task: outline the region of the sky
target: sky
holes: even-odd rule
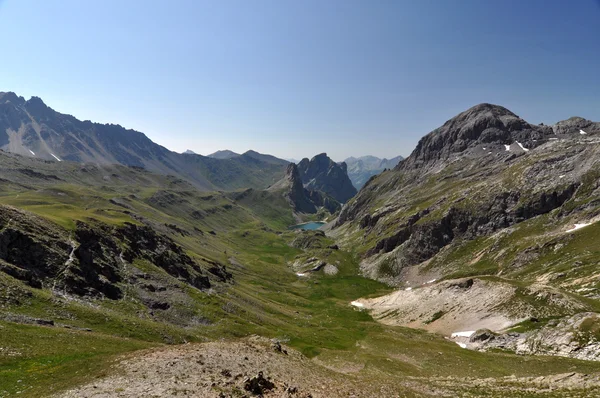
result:
[[[213,0],[114,0],[92,1],[68,0],[0,0],[0,91],[13,91],[24,97],[39,96],[52,108],[84,120],[118,124],[144,132],[152,140],[176,152],[189,149],[204,155],[223,148],[241,152],[251,149],[280,157],[299,159],[326,152],[336,161],[351,156],[373,155],[381,157],[408,156],[420,138],[457,114],[483,101],[505,106],[529,122],[550,124],[575,115],[599,121],[600,113],[600,0],[517,0],[496,1],[474,0],[374,0]]]

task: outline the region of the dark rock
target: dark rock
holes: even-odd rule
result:
[[[254,395],[262,395],[266,392],[275,389],[275,384],[263,376],[262,370],[257,376],[250,379],[245,380],[244,385],[244,389]]]
[[[352,185],[347,173],[347,167],[344,162],[337,164],[324,153],[322,153],[309,160],[305,157],[298,165],[298,171],[301,179],[306,188],[310,190],[323,192],[341,203],[344,203],[354,196],[357,192],[356,188]]]

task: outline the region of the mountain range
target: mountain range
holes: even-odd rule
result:
[[[26,156],[52,161],[70,161],[100,164],[119,164],[144,168],[158,173],[176,175],[186,179],[199,188],[205,190],[228,190],[252,187],[265,188],[283,177],[287,162],[268,155],[262,155],[252,151],[227,160],[187,153],[179,154],[171,151],[155,143],[142,133],[113,124],[101,124],[79,120],[70,115],[62,114],[45,105],[38,96],[27,100],[10,92],[1,92],[0,97],[0,149]]]
[[[383,159],[373,156],[363,156],[358,158],[350,157],[344,160],[347,165],[347,169],[348,175],[354,186],[359,190],[371,177],[380,173],[386,169],[393,169],[403,158],[401,155],[390,159],[383,158]]]
[[[339,397],[413,396],[417,397],[600,396],[600,290],[598,238],[600,234],[600,124],[576,116],[549,126],[529,123],[502,106],[483,103],[464,111],[422,138],[409,157],[369,178],[357,194],[349,178],[347,163],[336,163],[324,153],[296,164],[252,151],[219,160],[190,153],[174,154],[137,133],[115,126],[81,122],[43,107],[37,99],[26,101],[4,93],[0,102],[0,226],[0,395],[38,396],[153,395]],[[327,221],[319,230],[289,229],[292,224],[309,221]],[[199,166],[173,174],[178,164]]]

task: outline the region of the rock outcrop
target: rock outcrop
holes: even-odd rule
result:
[[[316,213],[319,208],[323,208],[333,214],[341,208],[341,205],[333,198],[323,192],[310,190],[304,188],[297,165],[293,163],[288,164],[284,178],[279,181],[268,189],[271,192],[281,192],[288,200],[295,212],[301,213],[312,214]]]
[[[343,162],[338,164],[329,158],[325,152],[314,157],[310,160],[307,158],[302,159],[298,164],[298,170],[302,181],[307,190],[320,191],[332,197],[340,203],[344,203],[358,193],[348,176],[346,163]]]

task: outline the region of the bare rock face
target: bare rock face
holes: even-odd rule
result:
[[[298,165],[298,169],[302,182],[307,189],[314,191],[320,191],[332,197],[340,203],[344,203],[358,193],[349,178],[347,172],[347,165],[343,162],[338,164],[329,158],[325,152],[314,157],[310,160],[307,158],[302,159]]]
[[[313,214],[317,212],[319,208],[323,208],[332,213],[338,211],[341,207],[339,202],[324,192],[306,189],[303,185],[297,164],[292,163],[288,164],[284,178],[279,181],[268,189],[270,192],[283,192],[283,194],[288,200],[296,212],[300,213]]]
[[[413,152],[407,159],[399,164],[398,168],[411,169],[427,166],[448,160],[451,156],[474,148],[482,144],[489,146],[510,145],[518,141],[527,148],[533,148],[543,143],[545,139],[554,134],[552,128],[545,126],[531,125],[507,109],[501,106],[484,103],[475,106],[451,119],[442,126],[422,138]]]
[[[26,282],[33,287],[58,289],[67,293],[82,296],[101,296],[115,300],[123,296],[121,287],[125,282],[124,267],[137,259],[143,259],[163,269],[170,275],[186,282],[199,289],[207,289],[211,287],[210,279],[196,261],[186,254],[183,248],[168,237],[158,233],[152,227],[127,224],[121,227],[112,227],[99,222],[93,223],[77,222],[73,238],[69,237],[69,232],[54,224],[30,213],[5,206],[0,206],[0,271]],[[232,277],[223,264],[207,261],[206,268],[213,279],[223,282],[231,281]]]

